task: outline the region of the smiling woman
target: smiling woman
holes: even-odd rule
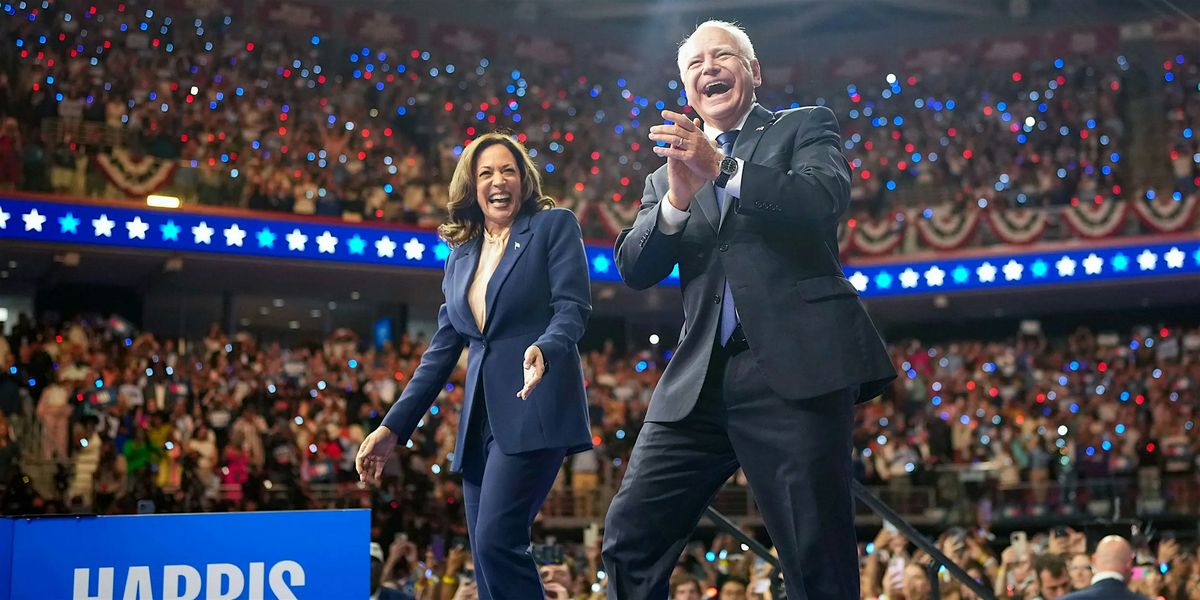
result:
[[[545,598],[541,580],[525,549],[530,546],[530,520],[537,514],[566,455],[592,448],[578,344],[591,309],[587,261],[579,225],[571,211],[553,208],[553,200],[543,194],[539,174],[524,147],[507,135],[491,132],[478,138],[463,151],[451,180],[447,219],[438,232],[454,249],[447,259],[438,327],[407,386],[386,415],[380,427],[365,439],[356,458],[356,468],[364,482],[378,484],[398,442],[408,439],[444,388],[466,345],[470,347],[463,405],[450,471],[462,471],[464,500],[479,598]]]
[[[523,145],[505,134],[493,132],[478,137],[464,149],[450,182],[447,219],[438,229],[439,234],[451,246],[459,245],[481,235],[487,222],[491,220],[494,229],[510,225],[518,215],[529,214],[554,207],[554,200],[544,194],[539,171]]]

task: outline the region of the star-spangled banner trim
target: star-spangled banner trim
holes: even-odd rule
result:
[[[442,270],[451,249],[431,231],[302,220],[154,209],[144,207],[34,200],[0,195],[0,239],[252,256],[270,259],[300,259]],[[1067,250],[1040,251],[1023,245],[1020,252],[998,253],[968,258],[952,257],[918,261],[890,260],[885,264],[845,265],[844,273],[864,298],[1002,288],[1010,288],[1200,274],[1200,237],[1177,237],[1159,242],[1110,240]],[[585,248],[592,281],[620,283],[611,246],[589,243]],[[680,275],[677,266],[662,284],[677,287]]]

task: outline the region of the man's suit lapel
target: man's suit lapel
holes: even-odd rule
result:
[[[720,210],[719,212],[714,186],[710,184],[702,185],[699,192],[695,196],[694,201],[715,233],[719,228]]]
[[[468,292],[478,265],[478,261],[483,237],[481,233],[473,239],[463,244],[460,254],[456,260],[455,271],[450,292],[452,297],[446,301],[456,303],[458,314],[466,316],[465,320],[472,331],[481,335],[473,317],[468,300]]]
[[[527,249],[529,240],[532,235],[529,224],[531,219],[530,215],[522,215],[514,222],[508,243],[503,256],[488,284],[486,296],[486,313],[487,317],[484,328],[485,333],[493,321],[496,299],[503,284],[517,262]]]
[[[733,157],[741,159],[745,162],[750,162],[766,129],[774,123],[776,115],[761,105],[756,103],[753,107],[737,137],[732,153]],[[725,202],[720,217],[720,225],[724,223],[725,218],[731,208],[732,202]],[[714,207],[715,205],[715,192],[714,195]],[[705,186],[711,189],[712,186]]]

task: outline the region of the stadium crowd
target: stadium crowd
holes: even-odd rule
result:
[[[374,539],[399,543],[399,534],[440,561],[467,536],[461,514],[462,492],[456,477],[442,471],[452,450],[462,396],[461,370],[387,473],[387,483],[375,493],[360,488],[352,459],[365,433],[375,427],[418,363],[425,341],[406,337],[376,350],[343,330],[320,342],[292,347],[264,344],[245,332],[229,338],[216,327],[202,340],[179,341],[133,332],[123,319],[78,319],[62,323],[36,323],[22,317],[0,344],[0,481],[6,482],[2,507],[6,514],[83,512],[134,513],[140,500],[150,500],[159,512],[249,510],[375,506]],[[960,491],[940,491],[947,522],[983,528],[963,537],[991,552],[999,548],[979,537],[995,519],[1082,512],[1090,501],[1121,498],[1136,504],[1161,500],[1176,510],[1195,506],[1200,445],[1194,432],[1200,371],[1200,329],[1141,328],[1127,335],[1081,329],[1061,340],[1027,332],[1008,340],[902,341],[889,347],[903,376],[882,400],[859,407],[856,457],[861,480],[887,491],[942,484],[968,470],[984,477],[988,492],[971,497]],[[596,449],[569,459],[553,492],[565,499],[549,505],[554,515],[599,520],[632,447],[664,358],[654,346],[630,355],[609,344],[584,353]],[[704,587],[719,583],[720,567],[748,569],[751,558],[729,559],[732,541],[718,539],[716,544],[688,548]],[[884,593],[911,575],[891,562],[872,571]],[[32,465],[53,466],[53,491],[39,490],[23,474]],[[570,544],[581,563],[574,577],[594,576],[594,556]],[[890,548],[886,532],[870,548]]]
[[[435,224],[444,201],[446,178],[461,146],[477,134],[501,127],[518,133],[535,153],[554,195],[580,211],[591,234],[607,236],[632,216],[644,176],[657,165],[645,137],[660,108],[677,108],[685,102],[673,65],[659,62],[621,69],[584,55],[566,68],[517,59],[500,51],[492,58],[446,49],[351,48],[340,40],[270,31],[239,20],[172,16],[147,5],[129,3],[75,12],[55,3],[31,16],[14,8],[2,18],[5,35],[17,42],[0,48],[0,165],[0,188],[130,197],[111,177],[139,177],[137,157],[149,154],[177,167],[165,188],[203,203],[305,214]],[[829,95],[830,86],[767,80],[758,96],[771,107],[820,102],[833,108],[842,124],[844,147],[856,174],[854,217],[882,217],[900,208],[960,211],[988,205],[1004,207],[1062,205],[1072,201],[1131,197],[1122,160],[1129,120],[1125,79],[1142,72],[1114,53],[1095,57],[1048,58],[931,74],[879,73]],[[1195,170],[1195,142],[1186,129],[1195,118],[1195,67],[1180,56],[1168,109],[1176,173]],[[1194,189],[1179,176],[1175,186],[1186,194]],[[132,156],[99,164],[96,156]]]
[[[1164,60],[1162,64],[1167,115],[1168,150],[1175,188],[1185,194],[1194,193],[1200,186],[1200,136],[1197,132],[1200,128],[1200,63],[1195,53],[1182,53]]]
[[[337,40],[275,33],[246,23],[163,14],[147,3],[76,9],[55,4],[31,17],[8,4],[0,26],[10,43],[0,48],[0,188],[127,198],[112,176],[146,154],[174,167],[166,187],[201,203],[311,215],[432,225],[440,221],[447,176],[464,142],[495,127],[517,131],[534,152],[555,196],[579,210],[591,235],[608,237],[612,225],[588,215],[629,216],[652,162],[645,134],[660,110],[683,102],[672,64],[619,74],[582,56],[570,69],[440,50],[350,48]],[[347,332],[291,348],[214,328],[203,340],[176,340],[133,331],[121,320],[92,317],[51,324],[22,318],[0,342],[0,506],[5,514],[177,512],[372,507],[378,580],[418,599],[473,597],[458,479],[446,472],[462,401],[461,370],[388,472],[381,490],[360,487],[353,460],[358,444],[380,421],[419,362],[425,340],[406,336],[377,348]],[[1051,599],[1090,583],[1093,536],[1062,527],[1033,533],[1024,544],[995,538],[991,524],[1003,518],[1081,514],[1098,499],[1186,509],[1200,505],[1200,442],[1195,430],[1200,380],[1200,330],[1169,325],[1118,333],[1085,329],[1053,340],[1033,330],[1003,340],[900,340],[889,347],[901,377],[883,399],[858,408],[855,462],[862,481],[903,498],[913,488],[933,488],[945,523],[959,524],[938,536],[939,546],[1002,597]],[[992,69],[878,76],[821,97],[787,81],[767,81],[759,99],[771,106],[819,102],[835,108],[856,180],[851,218],[885,216],[898,208],[962,211],[984,207],[1057,206],[1079,199],[1131,198],[1124,153],[1133,116],[1127,113],[1129,62],[1115,56],[1050,58]],[[658,345],[627,353],[610,343],[584,354],[595,448],[567,461],[547,508],[556,516],[599,521],[629,457],[666,354]],[[672,586],[672,598],[769,598],[766,567],[725,534],[688,544]],[[1200,173],[1200,63],[1181,55],[1163,62],[1167,141],[1176,193],[1195,194]],[[925,556],[886,527],[862,543],[862,597],[917,600],[931,593]],[[1200,599],[1200,550],[1167,537],[1135,539],[1139,566],[1132,587],[1151,597]],[[557,598],[589,598],[604,588],[597,540],[561,541],[542,531],[537,549],[549,591]],[[49,490],[26,475],[38,468],[51,470]],[[939,574],[946,597],[972,597]],[[102,169],[99,158],[123,153],[134,158]]]

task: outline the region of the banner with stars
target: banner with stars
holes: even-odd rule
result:
[[[1113,240],[1106,246],[1074,247],[1064,251],[1016,252],[968,258],[948,257],[942,260],[927,260],[918,262],[890,261],[886,264],[862,265],[846,265],[844,272],[863,297],[874,297],[1003,288],[1015,288],[1096,281],[1135,280],[1151,277],[1191,276],[1200,273],[1200,237],[1152,243],[1117,243]]]
[[[441,270],[452,250],[431,231],[297,218],[273,218],[267,213],[244,216],[226,211],[163,210],[131,205],[53,201],[0,195],[0,239],[211,253],[281,259],[301,259]],[[911,261],[899,256],[869,263],[845,265],[844,273],[865,298],[999,288],[1013,288],[1107,280],[1133,280],[1151,277],[1192,276],[1200,272],[1200,236],[1178,236],[1171,238],[1112,239],[1058,251],[1035,251],[1023,246],[1013,252],[971,257]],[[620,283],[610,244],[592,243],[585,247],[592,282]],[[678,266],[662,284],[679,286]]]
[[[203,213],[106,204],[72,203],[0,197],[0,237],[41,242],[64,243],[189,252],[203,252],[272,258],[320,260],[368,264],[441,269],[451,249],[432,232],[298,219],[273,219],[268,216],[236,216],[225,213]]]

